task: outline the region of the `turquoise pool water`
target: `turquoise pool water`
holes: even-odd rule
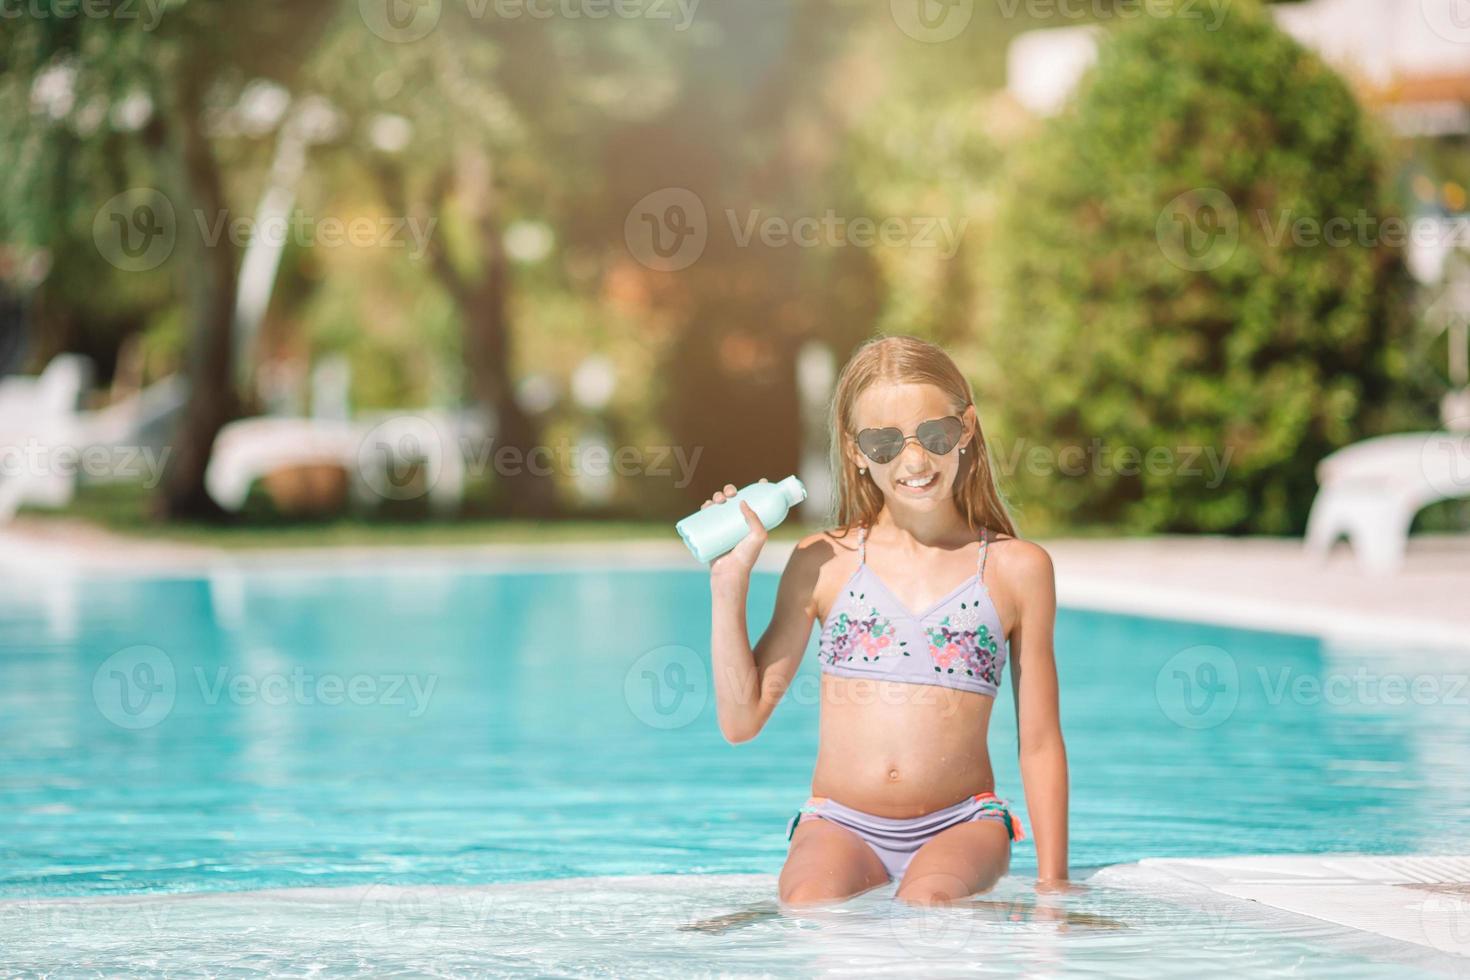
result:
[[[808,794],[816,731],[816,664],[810,655],[798,683],[757,740],[733,747],[719,737],[707,674],[708,588],[699,573],[598,568],[517,574],[423,565],[343,573],[315,570],[223,572],[205,576],[0,577],[0,901],[305,888],[504,885],[576,877],[777,873],[785,854],[784,822]],[[1065,729],[1071,766],[1073,866],[1082,869],[1147,857],[1314,851],[1463,852],[1470,848],[1470,695],[1464,667],[1438,653],[1063,609],[1056,624]],[[1024,809],[1008,692],[998,706],[991,737],[1000,793]],[[774,596],[775,576],[759,576],[752,589],[753,631]],[[1012,869],[1021,880],[1035,868],[1030,841],[1017,845]]]

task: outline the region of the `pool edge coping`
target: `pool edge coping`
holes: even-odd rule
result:
[[[279,547],[237,550],[128,541],[128,551],[102,552],[68,541],[0,528],[0,571],[18,567],[30,574],[69,576],[121,573],[136,577],[208,577],[218,574],[296,570],[373,574],[387,568],[403,572],[419,566],[452,564],[466,571],[577,571],[591,567],[647,571],[703,571],[680,542],[648,539],[578,542],[303,547]],[[1416,644],[1470,653],[1470,629],[1453,618],[1346,609],[1325,603],[1222,594],[1207,589],[1176,585],[1163,579],[1150,582],[1123,579],[1097,571],[1056,570],[1058,607],[1319,637],[1328,642]],[[756,563],[756,572],[779,575],[797,541],[770,541]]]
[[[1452,976],[1465,976],[1470,959],[1470,943],[1457,943],[1454,950],[1434,942],[1422,904],[1417,913],[1423,937],[1409,938],[1403,933],[1404,917],[1395,923],[1397,935],[1381,922],[1365,921],[1361,913],[1331,905],[1360,888],[1402,884],[1393,878],[1449,880],[1443,877],[1403,871],[1410,862],[1470,862],[1470,855],[1433,853],[1383,854],[1352,852],[1268,853],[1229,856],[1155,857],[1105,866],[1089,879],[1105,887],[1137,891],[1166,901],[1187,902],[1206,909],[1249,919],[1268,929],[1272,920],[1309,920],[1343,932],[1338,942],[1326,941],[1356,955],[1429,969],[1446,968]],[[1276,883],[1291,888],[1315,889],[1317,900],[1333,907],[1302,907],[1300,901],[1289,903],[1259,891],[1260,886]],[[1458,922],[1470,913],[1470,899],[1456,899],[1456,908],[1433,910]],[[1411,916],[1415,910],[1406,904],[1393,910],[1402,917]],[[1377,876],[1353,873],[1378,870]],[[1320,874],[1328,869],[1338,873],[1331,875]]]

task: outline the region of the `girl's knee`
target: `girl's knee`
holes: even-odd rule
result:
[[[814,878],[805,878],[790,882],[782,882],[779,888],[779,899],[784,904],[792,906],[805,906],[829,903],[848,897],[830,883]]]
[[[912,905],[921,906],[944,905],[974,893],[973,889],[963,879],[948,873],[922,875],[913,880],[905,879],[895,894],[895,899]]]

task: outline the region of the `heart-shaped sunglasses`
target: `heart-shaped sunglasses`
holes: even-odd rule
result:
[[[898,457],[909,439],[916,439],[925,450],[942,456],[952,451],[964,434],[964,424],[957,416],[948,416],[925,421],[919,424],[913,435],[905,436],[898,427],[865,428],[856,434],[858,448],[873,462],[881,464],[889,462]]]

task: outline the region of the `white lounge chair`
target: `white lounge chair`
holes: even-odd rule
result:
[[[1417,511],[1440,500],[1470,497],[1470,433],[1441,431],[1398,434],[1371,439],[1341,449],[1320,461],[1317,472],[1320,489],[1310,512],[1305,544],[1308,552],[1324,559],[1338,538],[1346,535],[1361,567],[1370,574],[1389,575],[1401,568],[1410,526]]]
[[[93,374],[90,360],[79,354],[56,355],[38,377],[13,376],[0,379],[0,523],[10,519],[22,505],[63,508],[72,501],[79,478],[92,482],[133,479],[139,475],[137,459],[127,465],[96,467],[79,463],[84,456],[100,448],[114,451],[152,448],[159,451],[155,460],[161,464],[173,420],[186,404],[187,383],[173,375],[98,411],[77,411]],[[133,454],[116,456],[119,463],[133,458]]]
[[[405,499],[426,494],[434,511],[450,513],[462,503],[466,467],[461,445],[459,419],[447,413],[423,410],[360,417],[352,421],[313,418],[263,416],[232,421],[218,433],[204,479],[210,496],[224,509],[235,513],[243,507],[252,484],[272,472],[294,466],[323,465],[340,466],[348,475],[354,503],[361,505],[385,499]],[[420,464],[423,468],[420,479],[408,486],[397,478]]]
[[[173,437],[173,426],[177,416],[187,404],[188,384],[182,376],[175,374],[166,377],[97,411],[80,413],[78,423],[88,445],[115,448],[150,447],[162,450],[168,446]],[[119,473],[118,479],[131,479],[131,474]]]
[[[216,437],[205,478],[206,491],[225,510],[236,513],[244,506],[250,489],[257,480],[275,470],[307,465],[338,465],[350,470],[360,438],[351,423],[293,417],[266,417],[239,419],[224,426]]]
[[[60,451],[78,447],[77,410],[92,374],[90,362],[80,355],[64,354],[54,357],[38,377],[13,376],[0,379],[0,522],[9,521],[23,504],[64,507],[73,499],[76,469],[68,467]]]

